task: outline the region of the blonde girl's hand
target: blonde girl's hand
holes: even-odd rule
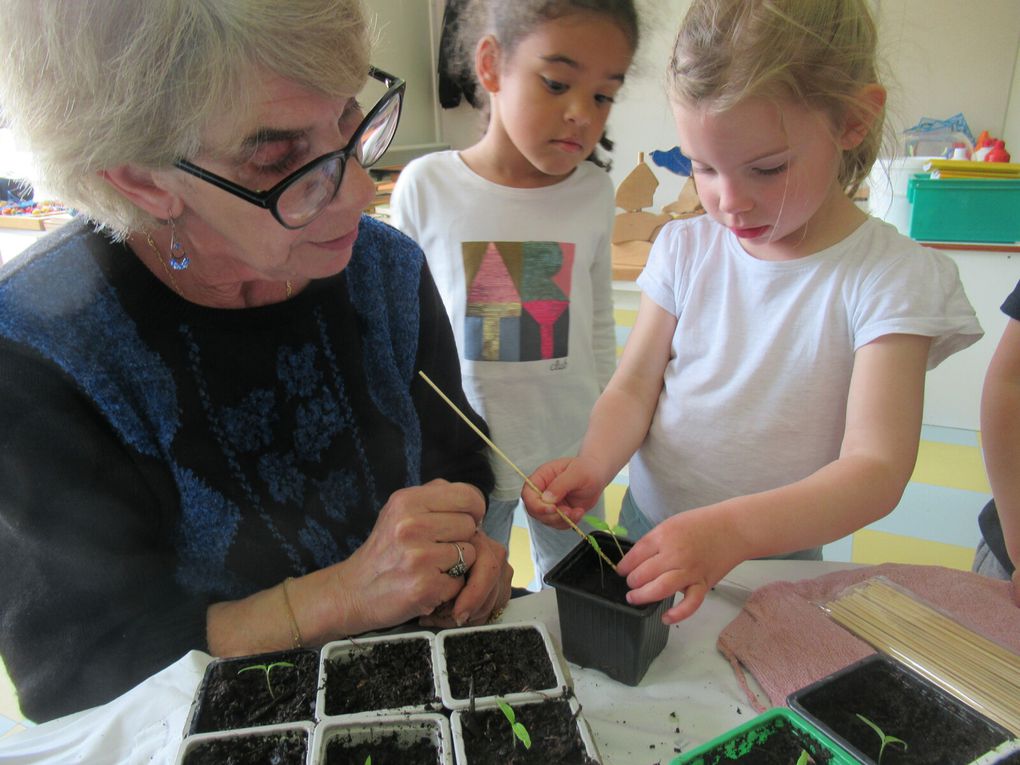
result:
[[[662,522],[637,542],[618,564],[619,573],[626,577],[629,588],[628,601],[635,605],[655,602],[679,592],[683,598],[663,614],[663,623],[673,624],[689,617],[701,606],[709,590],[743,559],[733,553],[734,539],[715,514],[706,507],[677,514]]]
[[[542,494],[537,493],[527,484],[523,486],[521,497],[530,516],[553,528],[564,529],[570,527],[556,511],[557,507],[576,524],[589,509],[595,505],[601,496],[604,486],[594,465],[583,457],[553,459],[539,467],[529,478]]]
[[[1016,606],[1020,607],[1020,568],[1017,568],[1012,575],[1012,590],[1011,590],[1014,603]]]

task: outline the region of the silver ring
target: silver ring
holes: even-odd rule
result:
[[[457,549],[458,555],[458,562],[444,572],[452,578],[458,578],[465,575],[468,570],[464,560],[463,551],[459,544],[455,543],[450,543]]]

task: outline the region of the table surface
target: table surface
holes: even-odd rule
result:
[[[709,595],[695,616],[670,628],[667,644],[637,687],[620,684],[599,671],[568,665],[583,712],[592,730],[605,765],[665,765],[676,756],[676,749],[688,750],[744,722],[755,715],[726,660],[715,648],[718,633],[737,615],[751,590],[774,581],[803,579],[854,566],[848,563],[797,561],[749,561],[738,566]],[[105,763],[144,763],[154,765],[174,763],[192,698],[210,656],[195,650],[111,703],[22,731],[0,741],[0,763],[7,765],[83,762],[95,765]],[[501,621],[542,621],[557,644],[561,643],[554,591],[548,590],[512,600]]]

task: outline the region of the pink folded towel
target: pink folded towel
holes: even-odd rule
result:
[[[741,613],[721,631],[716,647],[729,660],[750,704],[760,713],[767,708],[747,684],[745,669],[756,679],[774,707],[785,705],[787,695],[876,651],[872,647],[830,619],[817,604],[837,597],[845,588],[880,575],[910,591],[921,600],[947,614],[966,627],[1020,654],[1020,610],[1012,602],[1009,583],[967,572],[942,567],[895,564],[890,563],[836,572],[800,582],[778,582],[759,588],[749,597]]]

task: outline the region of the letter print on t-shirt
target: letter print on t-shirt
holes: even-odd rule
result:
[[[461,243],[465,270],[466,304],[464,342],[467,360],[514,362],[562,358],[568,356],[569,314],[571,278],[575,244],[544,241],[520,242],[476,242]]]

